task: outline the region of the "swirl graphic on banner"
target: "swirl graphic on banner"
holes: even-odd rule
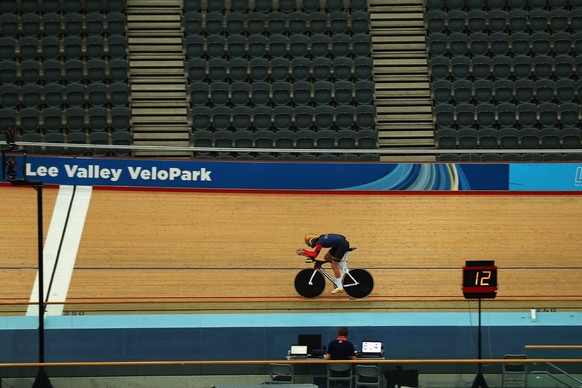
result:
[[[345,188],[345,190],[415,190],[419,191],[426,190],[446,190],[453,191],[470,189],[469,184],[460,166],[453,164],[398,164],[396,168],[391,171],[384,176],[372,182],[356,186]]]

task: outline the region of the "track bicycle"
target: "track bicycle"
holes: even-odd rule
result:
[[[329,271],[321,266],[327,262],[310,258],[308,257],[306,261],[307,263],[311,262],[315,263],[313,269],[306,268],[302,270],[296,275],[294,284],[296,290],[302,297],[309,298],[314,298],[320,296],[325,288],[325,277],[335,286],[335,279],[333,275],[328,272]],[[357,299],[366,297],[372,292],[374,285],[374,280],[371,274],[365,269],[356,269],[350,270],[348,267],[348,257],[350,252],[357,248],[350,248],[344,257],[342,261],[338,263],[342,276],[342,285],[346,293],[351,297]]]

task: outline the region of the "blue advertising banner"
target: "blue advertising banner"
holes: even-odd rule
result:
[[[563,163],[555,164],[545,164],[537,163],[535,164],[516,164],[510,165],[510,174],[511,178],[509,184],[510,190],[519,191],[582,191],[582,164]]]
[[[508,190],[509,168],[504,164],[447,164],[425,163],[413,164],[369,163],[325,163],[293,162],[160,160],[56,157],[27,156],[26,161],[20,160],[19,176],[31,180],[39,180],[46,184],[57,184],[99,186],[177,188],[228,190],[330,190],[375,191],[403,190],[418,191],[486,190]]]

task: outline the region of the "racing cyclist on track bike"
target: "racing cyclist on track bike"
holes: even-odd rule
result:
[[[336,279],[335,282],[335,289],[329,292],[335,294],[345,293],[342,284],[342,277],[343,275],[340,270],[339,264],[347,253],[350,247],[349,241],[347,240],[345,236],[338,234],[323,234],[319,235],[309,234],[305,236],[304,242],[310,247],[314,249],[314,251],[310,251],[303,249],[297,249],[296,254],[313,259],[317,258],[317,257],[323,248],[330,248],[324,257],[325,262],[330,262]]]

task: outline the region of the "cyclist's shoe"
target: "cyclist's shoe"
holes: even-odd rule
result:
[[[340,294],[344,293],[344,289],[342,288],[336,288],[332,290],[329,292],[332,294]]]

